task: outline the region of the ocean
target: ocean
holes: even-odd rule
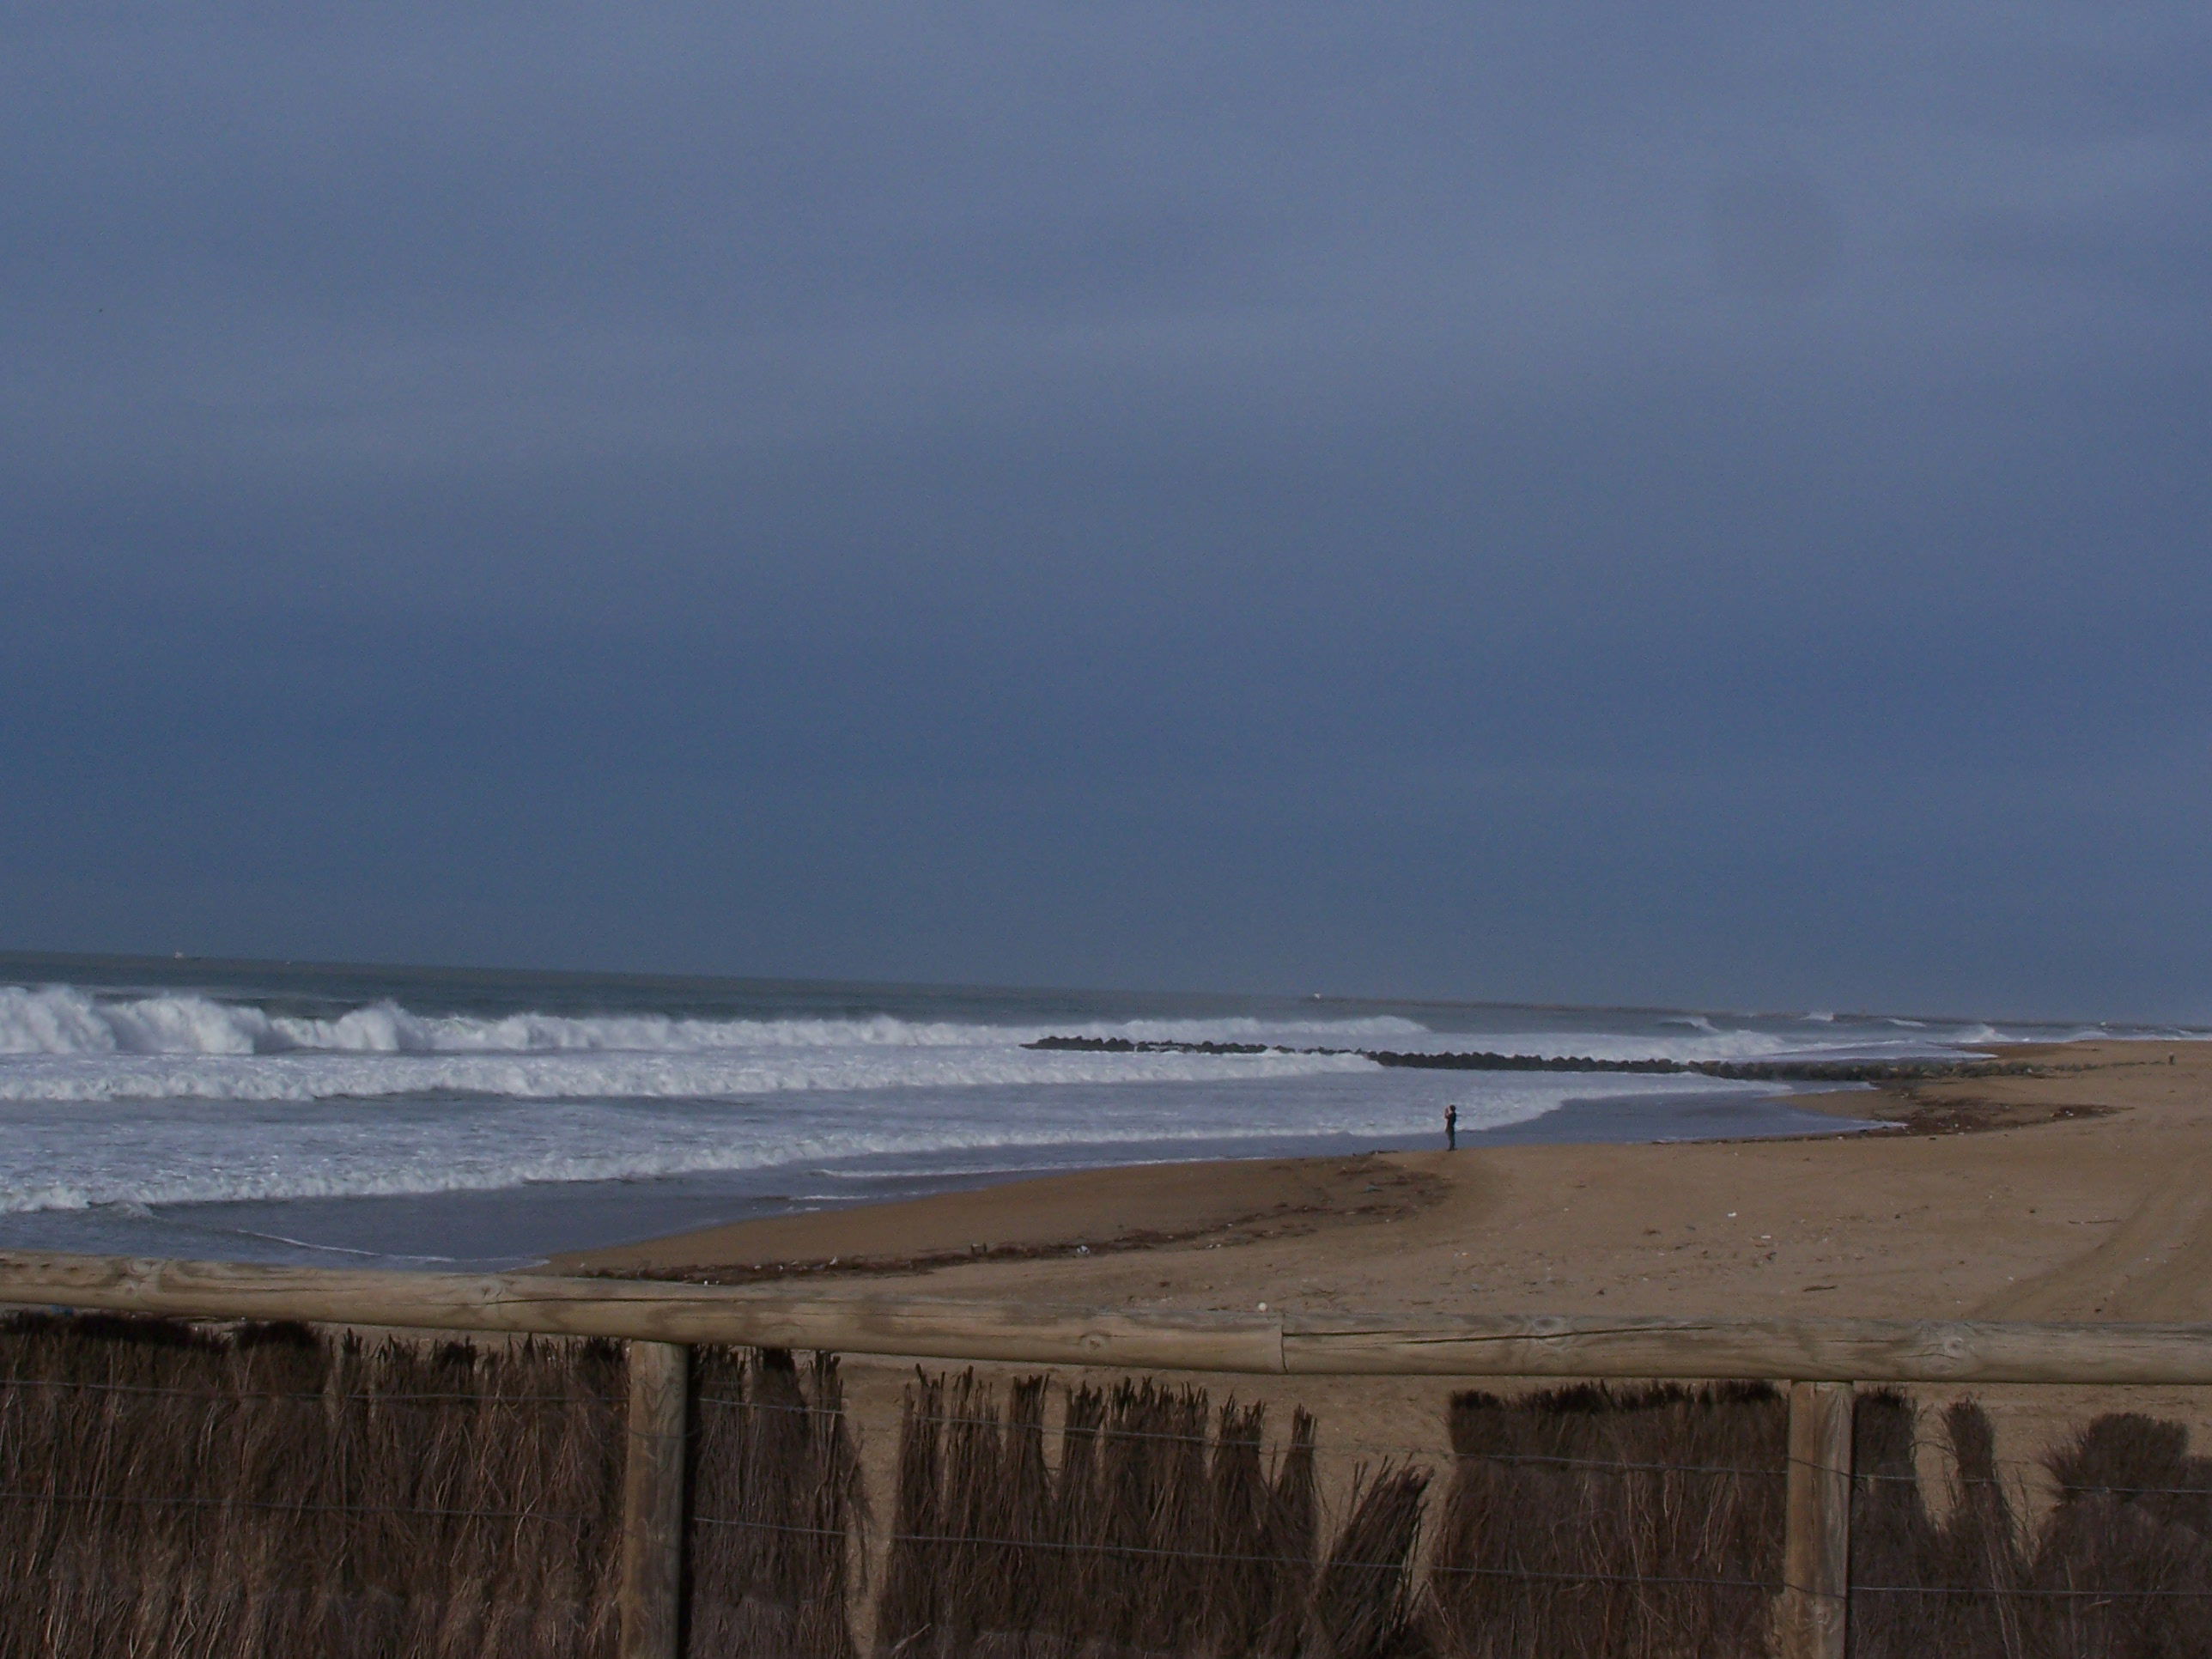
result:
[[[0,1248],[424,1268],[487,1269],[523,1265],[547,1255],[753,1216],[893,1197],[1072,1168],[1158,1160],[1437,1146],[1445,1105],[1458,1106],[1463,1146],[1532,1139],[1634,1140],[1850,1131],[1850,1121],[1801,1109],[1788,1085],[1686,1076],[1416,1070],[1299,1049],[1484,1050],[1616,1059],[1718,1060],[1946,1054],[1994,1041],[2169,1033],[2119,1028],[1808,1012],[1754,1015],[1259,996],[1151,994],[0,954]],[[1024,1046],[1046,1036],[1267,1045],[1261,1054],[1039,1050]]]

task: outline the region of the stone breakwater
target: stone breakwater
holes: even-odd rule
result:
[[[1583,1056],[1540,1056],[1482,1051],[1445,1053],[1326,1048],[1295,1048],[1257,1043],[1133,1040],[1121,1037],[1046,1035],[1023,1046],[1036,1050],[1105,1053],[1176,1053],[1219,1055],[1284,1054],[1358,1056],[1384,1066],[1435,1070],[1701,1075],[1737,1080],[1878,1083],[2008,1075],[2039,1075],[2043,1069],[2032,1062],[2014,1060],[1929,1059],[1860,1060],[1684,1060],[1662,1058],[1612,1060]]]

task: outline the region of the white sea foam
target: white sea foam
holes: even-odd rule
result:
[[[896,1101],[880,1093],[826,1093],[757,1102],[490,1100],[419,1103],[334,1100],[316,1106],[181,1101],[155,1115],[128,1103],[52,1105],[13,1121],[0,1153],[0,1213],[195,1203],[493,1192],[547,1183],[637,1180],[921,1154],[933,1167],[1002,1166],[1008,1150],[1252,1141],[1313,1133],[1394,1137],[1432,1131],[1445,1098],[1459,1103],[1465,1131],[1529,1120],[1589,1090],[1589,1079],[1544,1075],[1368,1072],[1279,1076],[1260,1095],[1241,1081],[1199,1081],[1170,1088],[1081,1086],[1022,1091],[1023,1110],[1010,1117],[1004,1097],[957,1088],[919,1090]],[[1704,1079],[1638,1078],[1638,1092],[1710,1092]]]
[[[1355,1055],[1282,1054],[1222,1056],[1182,1054],[1110,1054],[1026,1050],[1012,1043],[883,1053],[860,1047],[802,1053],[650,1053],[386,1055],[372,1058],[327,1054],[136,1056],[99,1060],[33,1057],[0,1066],[0,1101],[215,1100],[278,1102],[447,1095],[547,1099],[733,1098],[788,1091],[1255,1079],[1375,1067]]]
[[[1372,1067],[1352,1054],[1114,1054],[1030,1048],[1024,1045],[1051,1030],[1141,1041],[1233,1042],[1334,1048],[1425,1031],[1395,1017],[1304,1023],[1232,1019],[1075,1023],[1059,1028],[901,1020],[887,1015],[839,1019],[702,1020],[647,1015],[426,1016],[384,1002],[325,1019],[288,1017],[193,994],[105,999],[67,986],[0,988],[0,1101],[211,1100],[279,1103],[434,1095],[539,1099],[731,1098],[794,1091],[1253,1079]]]

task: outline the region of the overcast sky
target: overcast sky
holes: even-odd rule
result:
[[[0,4],[0,946],[1006,982],[2212,1019],[2212,14],[2198,4],[1208,4],[105,6]]]

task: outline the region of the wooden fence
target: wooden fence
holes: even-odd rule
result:
[[[870,1293],[836,1294],[521,1274],[481,1276],[344,1271],[0,1252],[0,1304],[212,1319],[283,1320],[463,1332],[603,1337],[629,1343],[628,1445],[619,1595],[623,1659],[673,1659],[678,1650],[690,1345],[699,1343],[934,1359],[1273,1375],[1778,1381],[1790,1385],[1785,1568],[1778,1630],[1783,1659],[1843,1659],[1847,1641],[1853,1385],[1865,1383],[2212,1384],[2212,1326],[1867,1320],[1455,1316],[1407,1325],[1347,1316],[1104,1310]]]

